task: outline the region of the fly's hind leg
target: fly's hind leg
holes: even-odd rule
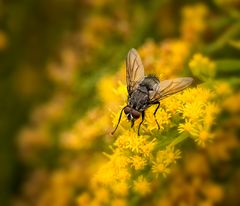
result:
[[[152,104],[157,104],[157,106],[154,112],[155,121],[158,127],[158,130],[160,130],[160,127],[156,117],[156,114],[160,106],[160,102],[156,101],[158,102],[156,102]]]
[[[142,115],[142,120],[139,125],[138,130],[138,136],[140,136],[140,128],[144,120],[145,116],[145,112],[143,110]]]

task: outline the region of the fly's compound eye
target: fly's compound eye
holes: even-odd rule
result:
[[[140,116],[140,112],[136,111],[137,110],[132,110],[132,113],[131,113],[134,119],[138,119]]]
[[[126,107],[124,110],[125,115],[126,114],[129,114],[131,110],[131,108],[130,107]]]

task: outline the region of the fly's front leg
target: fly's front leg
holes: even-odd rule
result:
[[[138,130],[138,136],[140,136],[140,128],[144,120],[145,116],[145,112],[143,110],[142,115],[142,120],[139,125]]]
[[[154,112],[155,121],[158,127],[158,130],[160,130],[160,127],[156,117],[156,114],[160,106],[160,102],[156,101],[158,102],[151,103],[153,104],[157,104],[157,106]]]
[[[133,120],[131,120],[131,128],[133,128],[134,124],[135,121]]]
[[[120,114],[117,125],[116,126],[116,127],[112,133],[111,131],[112,136],[114,134],[118,127],[122,116],[123,110],[128,106],[126,106],[121,110]]]

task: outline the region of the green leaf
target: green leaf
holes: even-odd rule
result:
[[[217,70],[220,75],[222,74],[226,74],[239,73],[240,69],[240,60],[236,59],[224,59],[220,60],[216,60],[215,63],[216,61]]]

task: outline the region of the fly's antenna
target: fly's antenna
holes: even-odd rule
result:
[[[113,135],[117,129],[121,119],[123,110],[128,106],[126,106],[121,110],[120,114],[117,125],[116,126],[116,127],[113,132],[110,133]]]

